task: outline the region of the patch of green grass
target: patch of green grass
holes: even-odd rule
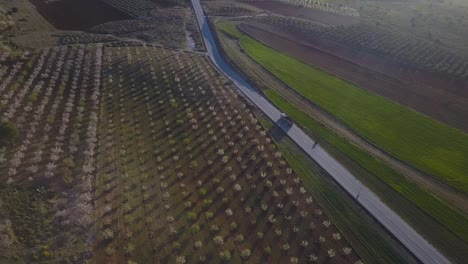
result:
[[[340,119],[358,133],[388,152],[403,160],[408,162],[434,176],[453,187],[468,193],[468,135],[460,131],[442,124],[375,94],[360,88],[339,78],[290,57],[266,46],[243,34],[230,22],[218,23],[219,28],[229,34],[239,38],[242,48],[255,60],[291,87],[305,97]]]
[[[366,170],[380,179],[400,194],[425,212],[437,221],[448,228],[451,232],[468,242],[468,219],[461,213],[453,209],[443,201],[430,194],[413,182],[408,180],[396,172],[382,161],[375,158],[368,153],[335,134],[290,103],[273,90],[268,90],[264,92],[271,101],[307,130],[311,132],[322,140],[324,140],[352,159]]]
[[[360,256],[369,263],[374,262],[378,259],[382,263],[415,263],[416,261],[381,229],[349,196],[326,175],[319,169],[317,165],[300,150],[288,137],[274,141],[288,162],[314,197],[351,244]],[[274,126],[270,121],[263,118],[258,118],[264,127],[270,131],[274,130]]]

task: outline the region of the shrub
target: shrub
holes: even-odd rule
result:
[[[236,230],[238,226],[236,222],[232,222],[230,225],[230,229],[231,231],[235,231]]]
[[[236,192],[240,192],[242,189],[241,185],[240,184],[236,184],[234,185],[234,189]]]
[[[224,239],[220,236],[215,236],[213,240],[216,245],[219,246],[223,245],[224,243]]]
[[[262,232],[257,232],[257,236],[259,239],[263,239],[264,235]]]
[[[221,259],[221,260],[226,262],[231,260],[231,252],[228,250],[222,250],[224,251],[220,251],[219,255]]]
[[[38,101],[37,100],[38,95],[36,93],[32,93],[30,94],[28,99],[30,100],[28,101],[34,102]]]
[[[312,254],[308,256],[309,263],[310,262],[315,262],[319,259],[318,258],[316,255]]]
[[[243,260],[247,260],[250,256],[251,254],[251,250],[249,249],[243,249],[241,252],[241,257]]]
[[[205,216],[207,219],[211,219],[215,216],[214,215],[212,212],[208,211],[209,212],[205,212]]]
[[[206,195],[207,191],[205,188],[201,188],[199,191],[199,194],[202,196]]]
[[[181,244],[180,243],[176,241],[175,243],[174,241],[172,245],[173,249],[177,250],[181,248]]]
[[[213,232],[220,230],[218,229],[220,228],[216,225],[214,224],[210,226],[210,231]]]
[[[112,230],[108,228],[103,231],[103,235],[105,239],[112,239],[114,236],[114,234]]]
[[[176,263],[177,264],[182,264],[186,263],[185,257],[183,256],[177,256],[175,261]]]
[[[14,143],[18,137],[19,133],[15,126],[13,124],[6,122],[0,122],[0,147],[1,147]]]
[[[115,252],[115,251],[114,247],[110,246],[107,246],[105,250],[106,255],[109,256],[113,255]]]
[[[197,214],[194,212],[191,212],[187,213],[187,216],[188,220],[193,221],[197,219]]]
[[[199,232],[200,230],[200,226],[197,224],[195,224],[191,226],[191,232],[194,234]]]
[[[228,216],[232,216],[233,215],[233,211],[232,210],[228,208],[228,209],[225,210],[226,215]]]
[[[340,233],[333,233],[332,236],[334,240],[340,240],[341,238],[341,237]]]
[[[203,243],[199,240],[194,243],[194,248],[196,249],[200,249],[203,245]]]
[[[290,249],[290,245],[288,243],[284,243],[286,244],[283,244],[281,248],[284,253],[285,253]]]
[[[244,241],[244,238],[242,234],[240,234],[236,236],[234,240],[236,244],[238,244]]]
[[[348,247],[344,247],[342,250],[344,254],[344,255],[348,255],[352,253],[352,249]]]
[[[125,252],[127,255],[131,255],[134,252],[135,248],[134,244],[130,243],[129,242],[125,248]]]
[[[208,207],[212,204],[213,200],[209,199],[204,199],[203,201],[203,205],[204,207]]]

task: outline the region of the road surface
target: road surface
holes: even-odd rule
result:
[[[370,190],[355,177],[335,159],[317,144],[296,125],[293,125],[285,131],[290,138],[299,146],[327,172],[339,184],[352,196],[391,233],[415,256],[423,263],[434,264],[439,264],[450,263],[450,261],[420,235],[391,209],[382,202],[377,195]],[[217,68],[222,72],[267,116],[276,123],[279,121],[281,112],[274,106],[260,93],[248,84],[241,75],[236,72],[222,57],[204,14],[199,0],[192,0],[193,5],[202,34],[208,55]]]

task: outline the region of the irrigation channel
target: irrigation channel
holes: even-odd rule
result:
[[[376,219],[417,258],[423,263],[432,264],[440,264],[449,263],[451,262],[419,234],[396,213],[380,200],[379,197],[370,190],[319,145],[307,135],[300,128],[293,124],[287,127],[281,126],[288,136],[316,162],[364,208]],[[219,50],[218,44],[214,38],[208,23],[207,19],[204,14],[199,0],[191,0],[195,11],[207,52],[206,53],[219,70],[225,74],[251,102],[255,105],[276,124],[280,123],[280,116],[281,112],[274,106],[259,92],[248,84],[248,82],[225,61]]]

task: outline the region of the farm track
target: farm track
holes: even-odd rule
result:
[[[297,144],[313,159],[321,166],[352,196],[371,214],[411,252],[423,263],[451,263],[444,256],[412,228],[400,217],[380,200],[377,195],[372,192],[363,184],[359,181],[347,170],[318,145],[297,126],[294,125],[288,129],[282,127],[292,140]],[[262,111],[272,120],[277,124],[280,118],[280,111],[276,108],[264,97],[259,92],[254,89],[229,65],[224,60],[218,49],[217,45],[202,9],[199,0],[192,0],[207,50],[208,55],[212,61],[225,75],[229,77],[242,92]]]

